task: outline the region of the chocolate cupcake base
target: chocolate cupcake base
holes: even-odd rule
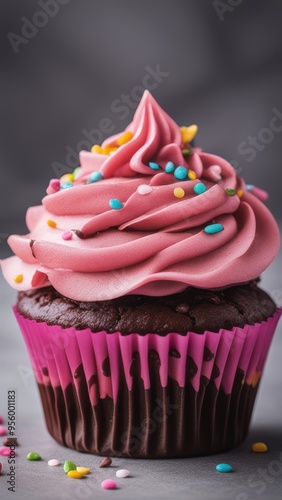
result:
[[[83,375],[80,379],[77,391],[71,383],[64,389],[48,385],[38,384],[48,430],[55,440],[64,445],[79,451],[102,455],[142,458],[152,458],[187,457],[222,452],[237,446],[244,440],[247,434],[258,385],[250,385],[244,382],[244,373],[238,369],[231,394],[225,394],[222,389],[217,389],[215,384],[202,377],[199,392],[196,392],[191,384],[187,383],[183,389],[172,379],[168,378],[168,384],[164,389],[159,382],[152,388],[146,390],[138,374],[134,377],[132,390],[128,391],[125,383],[120,389],[116,403],[109,397],[102,399],[93,407],[89,399],[87,383]],[[152,372],[156,371],[151,363]]]

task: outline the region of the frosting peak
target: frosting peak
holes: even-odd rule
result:
[[[132,121],[124,131],[105,140],[101,146],[95,144],[90,152],[82,151],[80,155],[81,167],[60,179],[51,180],[41,206],[30,208],[27,213],[27,225],[30,232],[27,236],[11,235],[8,242],[16,255],[2,262],[3,273],[10,284],[19,291],[51,284],[63,295],[79,301],[105,300],[128,294],[165,295],[182,291],[188,286],[204,288],[218,288],[246,282],[257,277],[275,258],[279,247],[279,233],[275,220],[262,202],[266,195],[264,191],[246,185],[227,161],[220,157],[192,147],[191,142],[197,130],[196,125],[180,128],[160,107],[146,90]]]

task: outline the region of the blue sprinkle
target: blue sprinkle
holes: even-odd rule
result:
[[[166,173],[170,173],[174,172],[175,168],[175,166],[173,162],[172,161],[168,161],[166,165],[164,170],[165,170]]]
[[[60,187],[62,189],[67,189],[73,187],[73,183],[69,182],[65,182],[61,184]]]
[[[182,166],[178,166],[175,170],[174,172],[174,176],[179,180],[183,180],[187,178],[188,174],[188,171],[186,167]]]
[[[159,170],[160,168],[160,167],[157,163],[153,162],[149,162],[149,165],[151,169],[155,170]]]
[[[204,232],[207,234],[214,234],[220,232],[225,229],[224,228],[223,225],[219,223],[214,223],[209,225],[204,228]]]
[[[103,179],[103,174],[100,172],[95,171],[97,172],[92,172],[89,178],[89,183],[93,183]]]
[[[119,201],[121,200],[115,199],[110,199],[109,202],[110,207],[115,210],[118,210],[122,208],[123,206],[121,202]]]
[[[231,472],[232,470],[232,466],[228,464],[223,463],[219,463],[221,464],[216,465],[216,469],[217,471],[226,473],[227,472]]]
[[[194,185],[193,189],[195,193],[199,195],[200,194],[204,193],[207,189],[205,185],[206,184],[200,183],[198,183]]]
[[[254,186],[250,184],[248,184],[247,183],[246,188],[248,191],[252,191],[252,190]]]

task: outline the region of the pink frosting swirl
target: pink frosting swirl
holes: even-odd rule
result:
[[[189,156],[184,156],[181,131],[178,126],[159,106],[149,93],[145,92],[132,122],[126,129],[132,138],[110,154],[81,152],[81,168],[72,187],[48,194],[39,207],[31,207],[27,212],[26,222],[30,232],[25,236],[11,235],[8,242],[15,255],[2,261],[3,273],[9,283],[18,290],[43,287],[51,283],[63,295],[79,301],[107,300],[127,294],[165,295],[182,291],[188,286],[204,288],[218,288],[246,282],[257,277],[274,259],[279,249],[279,232],[275,220],[262,201],[255,196],[259,191],[248,191],[243,180],[238,178],[232,166],[223,158],[194,149]],[[102,144],[102,148],[116,147],[124,132],[108,139]],[[164,170],[169,162],[188,175],[182,180],[178,178],[177,169],[169,173]],[[92,172],[99,172],[104,178],[96,182],[89,182]],[[117,200],[122,208],[116,210],[109,205],[109,200]],[[206,228],[211,225],[218,230],[210,235]]]

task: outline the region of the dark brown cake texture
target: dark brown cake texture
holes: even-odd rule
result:
[[[110,333],[119,331],[124,335],[137,332],[142,335],[149,333],[164,335],[171,332],[185,334],[189,331],[202,334],[205,330],[217,332],[221,329],[231,329],[236,326],[243,327],[247,324],[252,325],[263,321],[273,314],[276,308],[274,303],[267,293],[258,287],[255,281],[248,284],[228,288],[218,291],[214,291],[192,288],[188,288],[184,292],[162,297],[151,297],[139,295],[130,295],[108,301],[94,302],[77,302],[62,296],[52,287],[18,293],[17,309],[24,317],[52,325],[58,325],[64,328],[73,327],[79,330],[87,328],[94,332],[105,330]]]

